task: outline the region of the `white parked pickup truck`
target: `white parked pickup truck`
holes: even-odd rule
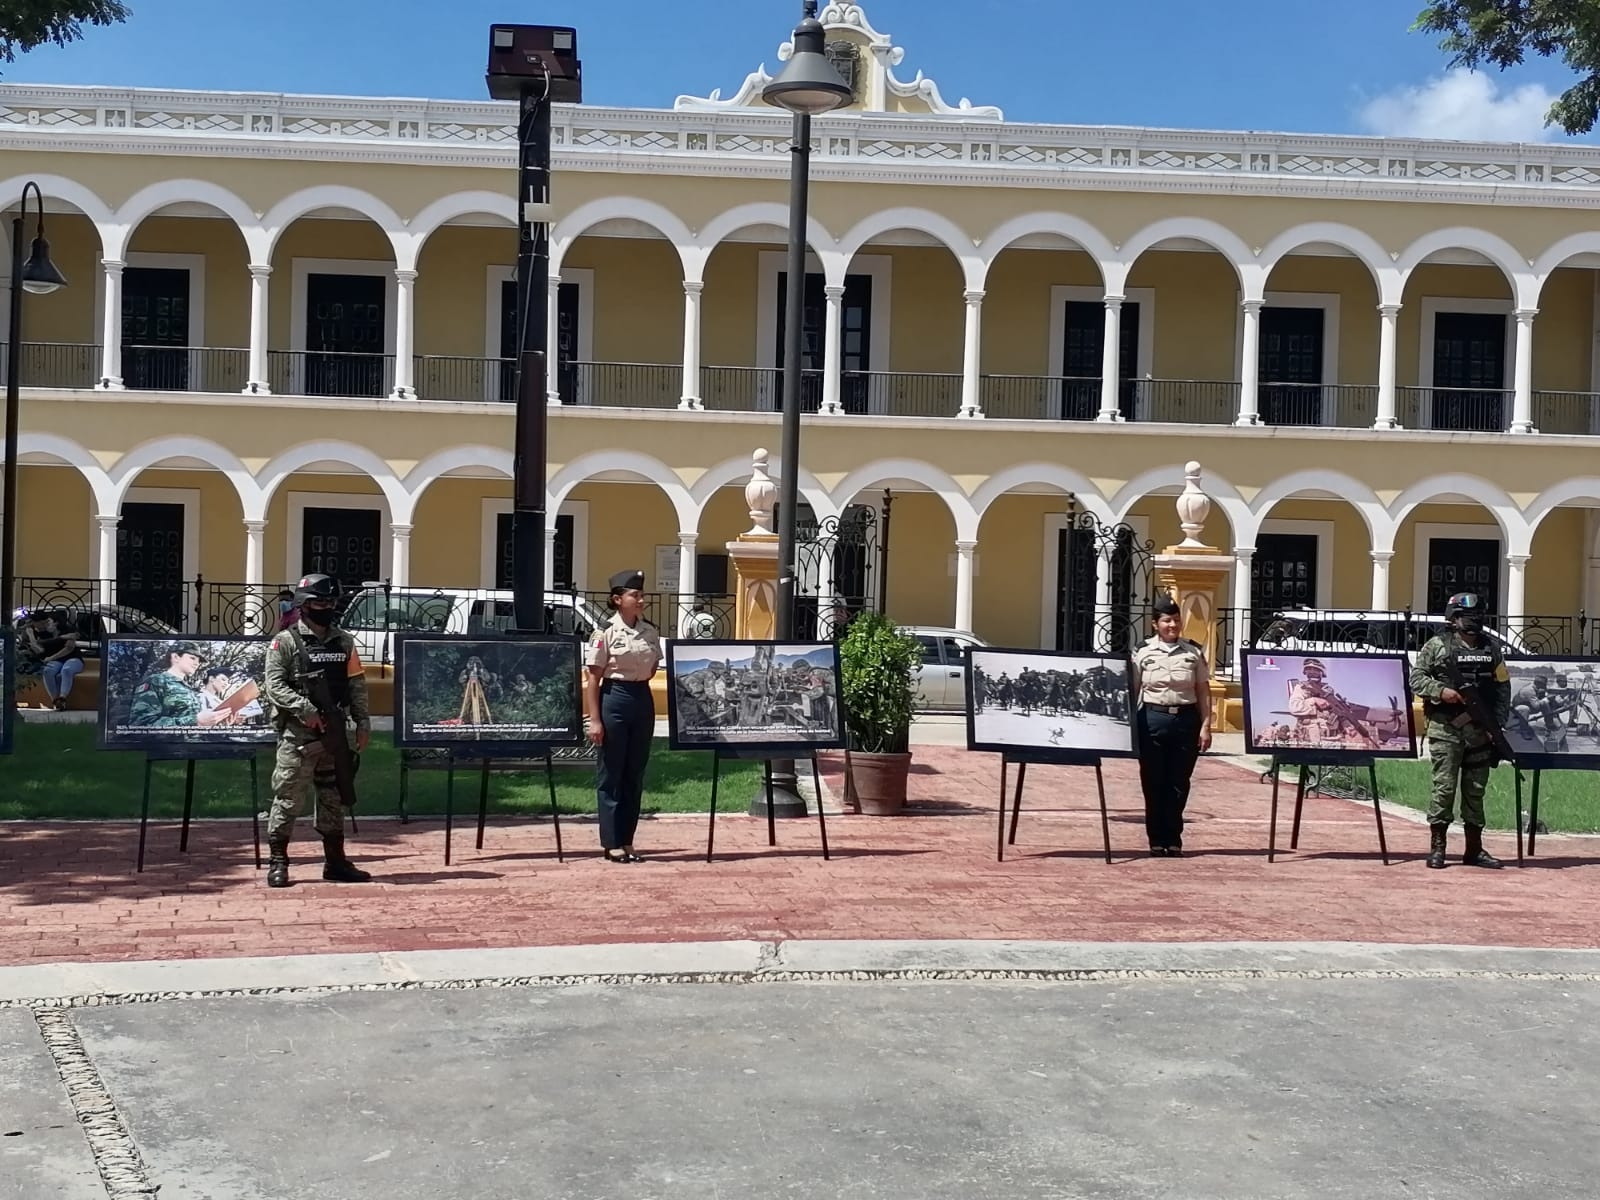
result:
[[[398,634],[425,632],[467,635],[508,630],[514,627],[513,594],[508,590],[399,587],[367,584],[357,591],[344,611],[340,624],[354,638],[363,660],[369,663],[393,663],[394,657],[393,637]],[[574,634],[585,641],[609,620],[609,615],[584,596],[565,592],[546,592],[546,628],[551,633]]]

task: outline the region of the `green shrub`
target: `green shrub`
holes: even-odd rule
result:
[[[865,753],[906,753],[915,702],[915,675],[922,663],[921,647],[915,637],[903,633],[893,622],[876,613],[863,612],[852,621],[839,647],[842,696],[850,748]]]

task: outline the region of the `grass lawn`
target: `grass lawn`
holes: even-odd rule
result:
[[[1540,783],[1539,820],[1552,832],[1600,833],[1600,778],[1588,771],[1543,772]],[[1378,764],[1379,790],[1385,799],[1423,812],[1430,805],[1431,763],[1424,761],[1381,760]],[[1515,771],[1505,764],[1492,773],[1485,805],[1489,828],[1514,831]],[[1522,804],[1525,812],[1530,809],[1532,797],[1532,772],[1524,771]]]
[[[48,725],[18,721],[14,755],[0,758],[0,820],[138,818],[145,759],[138,753],[99,751],[93,724]],[[644,812],[704,812],[709,810],[712,756],[703,752],[671,752],[658,740],[647,771]],[[248,768],[243,762],[199,762],[196,767],[195,817],[249,817]],[[389,734],[376,733],[362,758],[357,815],[392,815],[397,811],[401,760]],[[549,794],[543,770],[531,775],[490,775],[489,812],[501,814],[548,814]],[[557,765],[557,804],[564,815],[596,812],[593,765]],[[744,812],[762,777],[759,762],[725,762],[720,776],[719,809]],[[182,814],[183,764],[158,764],[152,782],[151,817],[178,818]],[[407,809],[410,815],[443,815],[446,779],[443,770],[412,771]],[[456,815],[476,813],[479,774],[470,768],[456,775]],[[265,750],[258,766],[263,810],[269,794],[271,756]]]

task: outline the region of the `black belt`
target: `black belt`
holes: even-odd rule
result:
[[[1141,706],[1147,711],[1161,712],[1170,715],[1179,715],[1187,711],[1197,709],[1199,704],[1193,703],[1177,705],[1157,705],[1145,704]]]

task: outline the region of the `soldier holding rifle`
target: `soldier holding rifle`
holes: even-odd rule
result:
[[[1483,849],[1484,798],[1493,766],[1511,754],[1503,729],[1510,712],[1510,676],[1500,651],[1483,633],[1481,597],[1464,592],[1451,597],[1446,612],[1449,628],[1423,645],[1411,673],[1411,688],[1423,701],[1433,780],[1432,801],[1428,811],[1431,839],[1427,866],[1442,870],[1447,852],[1447,832],[1453,817],[1458,779],[1461,814],[1466,836],[1463,864],[1498,869],[1503,864]]]
[[[323,839],[324,854],[323,880],[337,882],[369,882],[370,874],[355,867],[344,854],[344,814],[356,804],[353,781],[358,755],[369,743],[370,723],[364,669],[352,637],[336,625],[336,606],[341,592],[337,581],[325,575],[312,575],[301,580],[294,595],[300,619],[274,637],[266,657],[265,690],[279,738],[272,781],[273,797],[268,826],[270,856],[267,885],[274,888],[289,887],[288,850],[296,819],[312,790],[315,794],[315,828]]]

